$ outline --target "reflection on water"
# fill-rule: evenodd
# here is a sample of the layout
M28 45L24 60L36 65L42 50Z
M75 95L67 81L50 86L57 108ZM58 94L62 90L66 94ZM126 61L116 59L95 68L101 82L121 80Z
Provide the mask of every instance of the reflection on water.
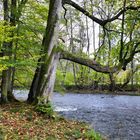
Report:
M65 94L64 96L57 93L54 93L52 100L55 110L59 112L59 113L67 118L72 119L80 120L88 122L95 130L99 132L108 137L108 139L113 140L140 140L140 97L138 96L125 96L113 95L85 94L71 94L73 93ZM27 98L27 92L29 91L19 91L21 92L19 95L17 90L16 92L16 97L23 100Z

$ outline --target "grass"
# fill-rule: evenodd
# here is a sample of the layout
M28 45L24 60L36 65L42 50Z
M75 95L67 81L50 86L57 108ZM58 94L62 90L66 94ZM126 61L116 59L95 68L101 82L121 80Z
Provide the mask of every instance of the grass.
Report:
M36 112L33 106L25 104L26 103L16 103L12 104L9 104L0 106L0 140L102 140L101 136L92 130L84 123L73 121L69 121L63 118L59 117L49 118L45 115Z

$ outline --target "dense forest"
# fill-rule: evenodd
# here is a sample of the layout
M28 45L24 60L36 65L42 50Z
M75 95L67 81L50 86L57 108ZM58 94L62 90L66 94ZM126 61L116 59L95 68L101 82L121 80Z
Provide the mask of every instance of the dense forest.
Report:
M1 75L1 102L5 103L9 101L14 100L13 91L14 88L26 88L30 89L28 98L28 102L38 102L38 97L43 97L45 102L49 101L49 97L53 92L55 80L56 78L56 82L55 86L56 90L62 90L66 88L77 87L77 88L90 87L93 89L106 90L124 90L127 86L126 90L139 90L140 79L139 68L139 62L140 42L139 38L140 30L140 1L136 0L132 1L127 0L119 1L114 0L112 1L108 0L100 1L85 0L77 2L69 0L51 0L49 5L49 1L23 0L3 0L0 4L1 5L0 38L1 54L0 61L1 69L0 67Z

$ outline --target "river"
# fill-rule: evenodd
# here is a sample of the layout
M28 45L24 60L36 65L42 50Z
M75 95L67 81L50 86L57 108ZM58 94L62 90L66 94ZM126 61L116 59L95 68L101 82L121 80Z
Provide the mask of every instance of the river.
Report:
M70 93L62 95L57 93L54 93L52 100L55 110L59 112L60 114L69 119L72 119L84 121L88 123L98 132L107 137L107 139L112 140L140 140L140 96L114 95L92 94L76 94ZM27 91L16 91L16 97L19 99L25 100L27 97Z

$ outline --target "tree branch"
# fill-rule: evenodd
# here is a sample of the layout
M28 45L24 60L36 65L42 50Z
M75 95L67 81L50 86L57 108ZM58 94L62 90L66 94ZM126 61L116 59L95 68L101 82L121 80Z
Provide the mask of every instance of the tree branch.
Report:
M100 64L94 60L87 58L85 58L78 56L75 55L66 51L62 51L61 49L61 54L60 59L64 59L80 64L88 67L98 72L105 73L114 73L118 71L118 69L119 71L121 67L120 65L112 67L106 66L104 66Z
M109 22L111 22L117 19L125 12L129 10L136 10L140 9L140 6L134 7L135 6L130 6L123 8L121 8L119 12L113 17L109 19L103 20L100 19L94 16L87 11L76 3L71 0L63 0L63 4L62 2L63 5L66 4L70 5L81 12L88 17L97 23L102 26L104 26Z
M127 64L133 60L135 54L140 52L140 50L138 50L136 51L137 48L140 44L140 42L139 42L135 44L134 48L131 52L130 56L126 59L123 60L123 65L122 63L123 67L123 68L121 69L126 70L126 68Z
M81 12L88 17L97 23L102 26L104 26L104 21L101 20L92 15L87 11L83 8L74 2L70 0L63 0L63 5L66 4L70 5Z
M120 10L115 16L111 18L106 20L107 24L109 22L111 22L117 19L124 13L129 10L136 10L140 9L140 6L135 7L133 6L129 6L127 7L126 7Z
M136 53L134 54L139 53L140 53L140 50L138 50L134 52Z
M123 57L124 43L124 32L125 18L125 13L123 12L122 15L122 22L121 26L122 30L121 35L121 40L120 44L121 46L120 47L119 60L121 63L123 61ZM123 10L125 9L126 4L126 0L124 0L123 6Z

